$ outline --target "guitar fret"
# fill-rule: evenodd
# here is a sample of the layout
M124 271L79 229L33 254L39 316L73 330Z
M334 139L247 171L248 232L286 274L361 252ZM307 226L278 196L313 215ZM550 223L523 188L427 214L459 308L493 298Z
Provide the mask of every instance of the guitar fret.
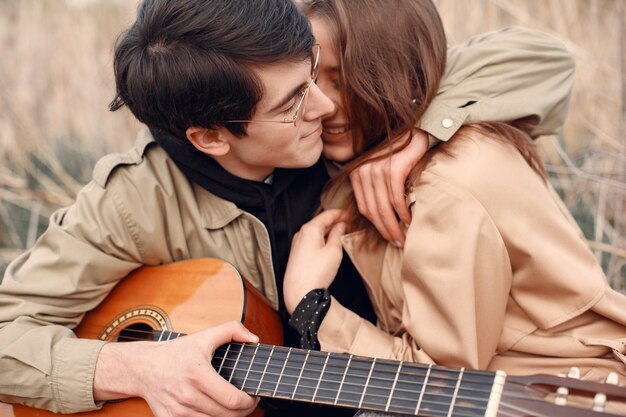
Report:
M291 399L311 402L318 383L320 380L322 370L326 359L326 355L317 351L309 351L303 371L297 382L295 393Z
M226 349L222 358L222 360L218 369L218 374L222 375L221 374L221 372L227 356L230 350L231 344L228 344Z
M240 389L245 391L245 387L246 381L247 381L255 359L259 348L259 346L257 343L254 353L252 354L252 358L250 359L250 363L248 367L247 371L242 384Z
M292 348L289 348L287 356L283 364L280 374L273 393L273 396L276 397L276 394L282 378L284 373L285 368L289 359L289 357L292 351Z
M241 355L243 351L243 345L241 345L234 365L233 365L231 374L229 378L228 377L228 382L231 383L232 379L235 374L236 369L238 365Z
M485 417L496 417L504 389L504 384L506 380L506 374L502 371L497 371L493 383L491 393L489 394L489 398L488 403L486 408Z
M353 357L354 356L350 355L341 380L334 403L336 406L339 399L339 398L345 379L347 373L351 362Z
M299 375L291 398L293 400L296 394L297 389L303 374L308 358L310 354L310 350L308 350L305 358Z
M402 360L399 364L394 380L389 396L385 409L385 412L388 412L391 402L395 388L397 384L398 379L403 362Z
M298 394L296 390L301 385L302 381L305 363L303 363L306 357L310 361L310 355L306 350L298 349L293 349L290 355L283 374L277 394L277 396L292 399ZM304 391L306 391L306 383L304 383Z
M342 406L357 407L361 401L362 406L365 400L362 401L369 373L372 359L368 358L362 358L357 356L351 358L350 365L346 368L345 377L340 389L337 404ZM340 382L338 380L336 387L338 390Z
M272 357L272 355L276 346L272 346L271 350L269 354L268 359L266 363L260 378L259 384L255 393L256 396L258 396L263 380L263 379L266 374L267 369Z
M322 370L317 384L315 390L312 400L314 402L316 398L325 370L327 366L330 355L330 352L327 352L327 353Z
M425 414L431 414L436 413L441 416L448 416L450 405L450 401L453 397L458 383L458 379L460 368L433 367L430 376L430 380L426 388L420 413Z
M389 405L388 413L393 413L397 412L406 413L409 409L411 414L416 406L418 399L418 395L422 388L422 384L426 373L426 367L422 366L416 366L416 364L404 362L401 367Z
M432 368L432 364L429 364L427 372L423 383L422 386L415 411L414 415L419 415L420 408L422 403L425 392Z
M161 334L160 335L158 340L156 341L159 342L163 340L163 335L166 333L163 331L159 333Z
M394 382L393 377L396 373L397 369L397 362L394 362L386 360L381 360L376 362L369 385L368 386L362 404L362 408L384 411Z
M447 417L451 417L455 404L458 394L461 382L463 376L464 368L461 368L455 388L453 396L451 402Z
M263 376L263 381L260 390L260 395L263 396L275 397L278 392L280 380L283 369L286 365L286 362L289 354L289 350L283 347L277 346L273 351L271 359L268 364L266 371Z
M358 408L361 409L362 407L363 400L365 396L366 391L369 385L370 379L377 359L375 357L371 363L371 366L369 372L363 391L359 402Z

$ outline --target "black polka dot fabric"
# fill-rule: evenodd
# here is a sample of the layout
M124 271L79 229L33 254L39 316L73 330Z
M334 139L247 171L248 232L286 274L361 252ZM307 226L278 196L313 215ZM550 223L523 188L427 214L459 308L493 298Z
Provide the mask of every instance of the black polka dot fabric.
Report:
M300 341L301 347L305 349L320 350L320 344L317 336L318 330L330 306L331 300L330 292L325 289L315 289L307 293L300 303L296 307L288 323L301 335Z

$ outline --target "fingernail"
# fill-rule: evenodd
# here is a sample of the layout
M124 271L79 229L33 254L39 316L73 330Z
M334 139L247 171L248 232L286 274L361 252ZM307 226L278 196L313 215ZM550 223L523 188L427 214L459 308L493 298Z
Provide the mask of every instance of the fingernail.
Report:
M398 248L402 248L402 243L399 241L397 240L393 242L393 245Z
M259 341L259 337L251 332L250 331L248 332L250 337L254 342L258 342Z

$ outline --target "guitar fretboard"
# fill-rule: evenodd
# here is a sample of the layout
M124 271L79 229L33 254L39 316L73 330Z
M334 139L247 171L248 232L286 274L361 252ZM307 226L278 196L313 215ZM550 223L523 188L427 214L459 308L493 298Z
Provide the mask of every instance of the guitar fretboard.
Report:
M221 346L215 352L211 363L221 376L238 388L252 395L259 396L402 414L438 417L481 417L486 415L496 376L495 372L479 371L386 360L260 344L231 343ZM183 335L178 333L169 333L164 337L162 333L158 339L172 339Z

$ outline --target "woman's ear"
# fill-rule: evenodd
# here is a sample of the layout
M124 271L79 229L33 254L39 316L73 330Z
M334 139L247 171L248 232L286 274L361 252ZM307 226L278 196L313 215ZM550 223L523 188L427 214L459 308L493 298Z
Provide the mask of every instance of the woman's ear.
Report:
M196 149L210 156L224 156L230 149L229 143L225 139L221 129L214 130L201 127L189 127L186 131L186 136Z

